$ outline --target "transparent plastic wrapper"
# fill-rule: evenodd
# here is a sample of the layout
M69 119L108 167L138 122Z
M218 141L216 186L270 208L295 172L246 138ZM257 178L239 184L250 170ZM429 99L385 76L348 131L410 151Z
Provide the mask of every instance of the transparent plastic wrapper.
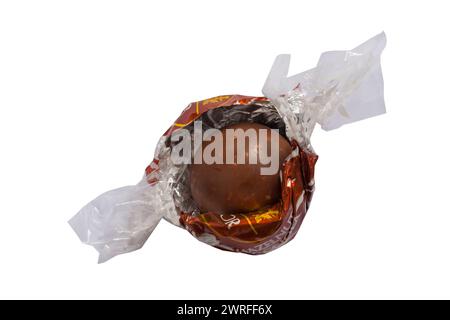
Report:
M144 177L137 185L124 187L104 193L83 207L69 222L81 241L94 247L99 253L99 262L103 262L117 255L140 249L162 218L187 230L197 239L220 249L251 254L262 254L273 250L290 241L296 234L309 207L314 190L314 167L318 157L311 146L310 137L317 122L325 130L333 130L343 125L385 113L380 57L386 42L385 34L381 33L352 50L326 52L322 54L316 67L307 71L288 77L290 55L281 55L276 58L263 88L264 97L253 97L237 95L220 96L190 104L160 139L156 148L154 159L146 169ZM203 132L209 128L220 129L244 122L261 124L279 130L280 134L288 140L291 148L289 156L285 159L279 173L281 188L280 200L273 205L249 212L224 214L202 211L192 198L189 181L188 164L174 162L171 154L176 147L176 137L183 129L191 135L196 135L196 120L201 120Z

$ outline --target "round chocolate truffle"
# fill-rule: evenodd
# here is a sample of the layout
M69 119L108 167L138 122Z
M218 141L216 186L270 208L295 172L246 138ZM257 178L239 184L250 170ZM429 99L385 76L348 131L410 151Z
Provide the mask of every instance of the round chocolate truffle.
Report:
M191 194L201 212L214 212L222 214L229 213L242 213L254 211L272 205L280 200L281 192L280 170L285 159L291 153L292 149L288 141L282 136L268 127L257 123L249 123L245 122L232 125L222 129L221 134L224 148L215 148L214 152L209 149L215 159L223 159L223 164L217 163L208 164L204 161L200 164L190 164L189 169ZM271 155L271 136L278 140L278 157ZM204 142L200 151L204 158L208 146L216 140L212 137L212 141ZM256 142L250 138L249 130L256 132ZM261 168L273 168L262 174ZM266 129L266 134L261 135L259 129ZM225 129L236 129L231 134ZM266 148L262 144L261 139L264 139ZM265 156L266 160L261 163L261 159ZM239 153L239 142L242 148ZM245 140L245 148L241 143ZM230 165L230 159L235 159ZM243 131L246 138L242 138ZM271 170L273 174L266 174ZM245 162L241 161L245 156ZM267 158L271 161L267 164Z

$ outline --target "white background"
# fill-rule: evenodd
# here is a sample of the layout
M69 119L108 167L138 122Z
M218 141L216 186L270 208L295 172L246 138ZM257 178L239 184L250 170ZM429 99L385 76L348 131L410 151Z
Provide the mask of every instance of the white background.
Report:
M445 1L223 1L17 1L0 1L0 298L329 298L450 298L449 133L449 19ZM313 144L320 157L317 167L316 192L309 212L296 238L282 248L263 256L251 256L220 251L197 241L190 234L162 221L142 250L118 257L97 266L95 249L82 245L66 221L86 203L104 191L137 182L151 159L157 140L189 102L231 92L258 96L275 56L280 53L292 53L292 72L296 73L314 66L321 52L328 50L350 49L383 30L387 33L388 43L382 58L388 114L327 132L317 129L313 136Z

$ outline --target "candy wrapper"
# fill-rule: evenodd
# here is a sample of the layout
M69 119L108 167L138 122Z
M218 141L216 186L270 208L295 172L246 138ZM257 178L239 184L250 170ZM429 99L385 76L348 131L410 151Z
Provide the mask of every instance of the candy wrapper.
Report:
M310 137L317 122L325 130L335 129L345 124L385 113L380 56L387 40L383 32L350 51L331 51L322 54L316 67L288 78L290 55L281 55L276 58L263 88L264 98L238 95L224 95L189 104L160 139L156 148L154 159L146 169L143 179L136 185L120 188L104 193L83 207L69 222L81 241L94 247L100 253L99 262L103 262L117 255L141 248L162 218L188 231L199 240L220 249L251 254L262 254L273 250L290 241L296 234L310 205L315 186L314 169L318 157L311 146ZM219 154L236 162L197 161L197 154L204 157L209 147L210 156L217 160ZM242 159L238 153L239 143L236 135L226 136L225 131L244 133ZM256 137L252 149L250 130L266 133ZM263 161L263 149L271 157L277 156L276 162ZM189 138L192 143L187 148L185 143ZM223 145L212 148L220 140Z

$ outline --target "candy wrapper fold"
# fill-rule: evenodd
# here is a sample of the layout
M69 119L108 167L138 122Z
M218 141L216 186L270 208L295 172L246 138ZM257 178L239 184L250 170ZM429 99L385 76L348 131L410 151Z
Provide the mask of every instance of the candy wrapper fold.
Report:
M383 32L351 50L345 51L333 51L322 53L316 68L288 77L290 55L279 55L274 63L263 88L264 95L282 104L286 103L299 120L303 120L299 125L306 137L310 137L315 124L319 123L324 130L330 130L335 129L343 125L385 113L383 82L380 60L381 54L386 44L386 36ZM290 99L294 103L289 103Z

